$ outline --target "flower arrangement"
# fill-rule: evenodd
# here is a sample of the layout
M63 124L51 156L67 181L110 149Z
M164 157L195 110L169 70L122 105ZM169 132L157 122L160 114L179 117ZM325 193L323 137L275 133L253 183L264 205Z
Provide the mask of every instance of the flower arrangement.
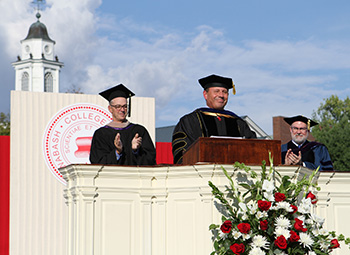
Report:
M300 255L327 255L340 246L339 241L344 241L349 246L350 239L332 232L327 231L323 227L324 220L313 213L313 208L317 202L317 198L312 192L319 189L314 180L318 170L314 171L308 178L305 176L297 182L296 177L282 176L275 170L272 163L268 170L263 160L262 169L260 176L242 163L235 162L235 168L244 170L250 178L237 184L243 188L244 193L235 187L233 179L223 167L222 169L230 184L225 193L221 192L210 180L209 185L212 189L212 194L218 199L220 206L224 208L221 225L212 224L209 228L213 233L214 251L210 254L227 255Z

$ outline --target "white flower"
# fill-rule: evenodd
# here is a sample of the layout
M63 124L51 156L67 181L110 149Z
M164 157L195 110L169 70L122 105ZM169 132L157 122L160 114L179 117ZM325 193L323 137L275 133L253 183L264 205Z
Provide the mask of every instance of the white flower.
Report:
M319 241L320 247L323 251L327 251L328 250L329 242L328 244L325 240L321 240Z
M263 195L266 200L271 201L275 201L273 192L264 192Z
M310 247L313 243L314 241L313 240L308 234L304 233L300 233L299 235L300 237L299 241L302 245L303 244L304 247L310 248Z
M256 214L256 218L259 219L268 217L268 213L265 211L258 211Z
M305 222L307 224L312 224L315 222L311 219L306 219Z
M221 230L220 228L218 234L221 240L222 239L226 239L228 235L228 233L225 233L221 231Z
M322 226L324 224L325 220L325 219L315 214L312 214L311 212L311 217L315 223L316 222L319 226Z
M329 232L329 231L325 229L321 229L315 228L313 229L312 230L312 234L315 236L321 235L324 236L328 236Z
M240 238L242 234L239 232L235 230L232 230L232 235L234 239L236 239Z
M273 192L274 188L275 188L274 185L273 181L264 180L262 187L262 189L268 192Z
M248 218L247 213L246 215L246 211L242 211L240 208L237 213L240 214L240 215L242 219L243 220L247 220Z
M311 212L311 199L309 198L305 199L304 197L301 201L300 205L298 207L298 212L302 213L303 214L307 214Z
M275 205L276 209L276 210L281 209L283 209L288 212L292 212L293 210L288 202L284 201L280 201L282 202L279 202Z
M242 236L243 240L247 240L250 239L250 235L248 234L242 234Z
M329 233L329 231L325 229L320 229L319 232L320 235L328 235Z
M317 255L315 252L311 251L309 251L307 255Z
M247 205L248 209L250 210L251 214L255 214L257 212L258 208L258 206L256 202L250 201Z
M240 202L239 205L240 210L245 213L247 212L247 207L245 203Z
M253 247L264 248L264 249L268 249L269 247L268 248L269 243L266 238L266 237L259 235L255 235L257 236L254 236L252 240L253 244Z
M290 236L290 231L287 229L280 227L276 227L275 231L274 232L275 236L277 237L283 235L287 240Z
M284 228L287 229L291 227L291 223L290 222L287 218L282 215L278 217L275 222L275 226L278 227Z
M320 232L321 231L317 228L313 228L312 230L312 234L315 236L318 236Z
M247 208L246 204L245 204L241 202L240 201L239 206L238 214L241 214L242 220L246 220L248 219L247 212Z
M248 218L247 214L246 213L242 213L241 211L240 216L241 214L241 219L243 220L247 220Z
M266 253L264 251L257 247L253 247L248 254L249 255L266 255Z

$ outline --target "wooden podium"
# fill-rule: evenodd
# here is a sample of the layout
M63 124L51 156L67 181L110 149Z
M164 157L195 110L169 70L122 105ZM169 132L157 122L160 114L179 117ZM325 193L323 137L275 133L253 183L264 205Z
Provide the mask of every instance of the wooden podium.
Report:
M237 161L249 165L260 165L264 159L269 166L269 151L271 152L273 159L273 165L281 165L281 141L279 140L246 139L228 138L220 138L200 137L197 141L192 144L183 156L183 164L190 165L198 163L208 163L231 164L235 163Z

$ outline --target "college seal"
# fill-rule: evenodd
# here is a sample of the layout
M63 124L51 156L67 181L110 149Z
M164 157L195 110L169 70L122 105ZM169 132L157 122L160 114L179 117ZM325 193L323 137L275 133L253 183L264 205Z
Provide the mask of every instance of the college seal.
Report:
M72 164L85 164L89 163L89 155L92 137L95 130L111 121L112 117L108 111L97 105L85 103L80 103L78 104L74 104L64 108L53 116L46 128L43 141L43 148L45 161L50 171L62 184L67 184L58 170L60 168Z

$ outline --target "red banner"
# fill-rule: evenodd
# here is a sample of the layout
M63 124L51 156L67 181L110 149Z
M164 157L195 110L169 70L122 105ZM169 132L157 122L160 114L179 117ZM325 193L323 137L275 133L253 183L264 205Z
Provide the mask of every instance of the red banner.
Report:
M9 208L10 204L9 203L10 171L10 136L0 136L0 191L2 202L0 208L0 254L7 255L9 254Z
M173 164L172 145L171 143L165 142L156 142L156 163L159 164Z

